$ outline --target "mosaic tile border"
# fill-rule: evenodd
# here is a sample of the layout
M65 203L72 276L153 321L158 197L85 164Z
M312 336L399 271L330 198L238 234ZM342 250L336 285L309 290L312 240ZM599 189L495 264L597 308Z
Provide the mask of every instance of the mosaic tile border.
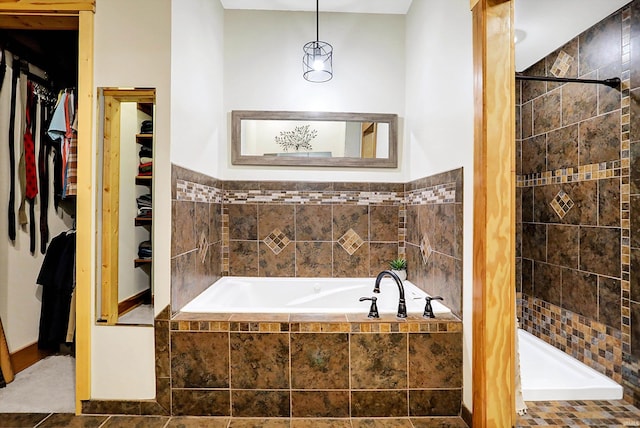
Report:
M399 209L398 218L398 257L406 259L406 246L407 226L406 228L407 214L406 205L403 204Z
M222 203L224 193L220 188L214 187L181 179L176 179L176 200L179 201L206 202L204 203Z
M451 182L405 192L405 203L409 205L435 204L456 203L456 182Z
M600 322L594 321L545 301L523 294L520 302L522 306L522 315L520 322L522 328L543 340L619 383L622 383L622 371L623 357L621 332Z
M426 333L458 333L462 331L462 325L461 321L403 322L271 322L258 322L199 321L173 320L170 324L170 331L230 332L293 333Z
M561 169L532 174L520 175L516 175L516 187L529 187L565 183L578 182L616 177L620 177L625 169L624 165L626 164L626 170L628 175L629 166L628 149L627 151L627 163L624 159Z
M621 291L622 295L621 304L621 317L623 361L622 365L623 375L623 383L626 400L636 405L640 405L640 362L631 353L631 319L630 296L630 164L630 106L631 100L630 96L631 56L631 23L632 19L631 6L622 9L622 62L621 85L621 159L622 165L620 198L621 202Z
M403 192L382 192L360 191L298 191L296 190L278 191L248 190L250 191L224 191L224 204L317 204L330 205L339 204L374 205L378 204L393 205L399 205L403 203L404 199Z
M246 190L240 191L226 190L180 179L176 179L176 200L228 204L300 204L347 205L351 204L362 205L415 205L426 204L455 203L456 195L456 183L452 182L404 192L366 191L336 191L332 190L308 191L288 190L284 191Z

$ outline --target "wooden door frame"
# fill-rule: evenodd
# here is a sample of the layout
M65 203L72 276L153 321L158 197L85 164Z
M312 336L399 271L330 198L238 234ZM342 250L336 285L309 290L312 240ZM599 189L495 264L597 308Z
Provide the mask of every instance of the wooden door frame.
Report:
M102 249L101 258L100 319L107 325L115 325L120 314L119 307L119 236L120 164L121 141L120 137L121 123L121 102L130 102L155 104L155 89L135 88L131 89L109 88L98 88L98 97L104 99L98 103L105 106L102 112L103 125L102 146L102 191L101 195L102 205L101 245Z
M91 359L92 293L95 288L94 260L95 256L95 202L93 196L94 187L93 182L94 147L92 131L93 127L93 100L94 28L95 0L0 0L0 15L7 17L19 15L27 17L45 17L70 16L78 18L78 123L77 175L76 218L76 246L78 250L76 256L76 414L81 414L81 402L90 398L91 372Z
M513 0L471 0L473 27L474 100L474 205L473 274L473 426L478 427L515 427L515 378L514 373L515 351L515 196L515 76L513 34Z

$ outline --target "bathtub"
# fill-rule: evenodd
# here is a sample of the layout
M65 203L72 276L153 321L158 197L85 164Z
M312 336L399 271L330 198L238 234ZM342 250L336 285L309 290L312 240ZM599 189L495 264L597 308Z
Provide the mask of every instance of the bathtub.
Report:
M399 296L398 287L391 278L384 277L380 285L380 294L373 294L375 278L296 278L222 277L181 309L180 312L207 313L322 313L331 314L354 313L368 313L371 301L360 302L358 298L376 296L379 314L397 314ZM410 282L403 281L407 312L421 315L424 310L426 293ZM431 303L435 315L452 313L445 305L436 300Z
M621 399L623 395L623 388L614 381L526 331L519 329L518 334L522 390L524 401L577 400L612 400Z

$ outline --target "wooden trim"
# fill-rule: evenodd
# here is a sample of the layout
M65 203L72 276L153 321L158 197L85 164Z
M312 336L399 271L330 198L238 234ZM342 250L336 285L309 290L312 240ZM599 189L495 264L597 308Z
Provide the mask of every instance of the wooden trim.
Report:
M76 394L76 415L82 412L82 400L91 399L91 329L93 322L92 296L95 291L95 236L96 224L93 169L94 165L93 116L94 91L93 87L94 61L94 13L82 10L79 17L78 122L78 162L77 217L76 238L78 251L76 253Z
M121 316L138 306L150 303L152 300L151 289L149 288L138 293L118 303L118 312L119 316Z
M141 88L129 89L107 88L103 88L103 95L106 97L115 97L121 102L138 102L154 104L155 100L155 89L145 89Z
M28 13L38 14L42 13L71 12L79 13L81 11L88 11L95 12L95 0L0 0L0 9L7 11L30 12Z
M480 0L470 0L470 10L473 10L479 1Z
M38 349L38 343L34 343L12 353L11 352L10 358L14 374L18 373L50 355L52 355L52 353L48 351Z
M77 15L64 16L48 15L47 16L28 14L0 14L0 28L7 30L78 30L78 19Z
M101 311L100 318L110 325L116 324L118 316L118 272L119 265L118 261L119 247L119 200L120 194L119 190L120 168L120 100L113 96L104 96L104 121L102 177L102 254Z
M473 41L475 118L474 125L474 207L473 286L473 425L479 427L491 426L510 427L515 426L514 371L515 298L515 165L514 146L515 136L513 30L513 0L479 0L473 10Z

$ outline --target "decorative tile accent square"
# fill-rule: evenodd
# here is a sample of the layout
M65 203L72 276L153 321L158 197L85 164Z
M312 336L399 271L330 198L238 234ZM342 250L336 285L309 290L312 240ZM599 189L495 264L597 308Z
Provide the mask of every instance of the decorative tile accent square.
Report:
M423 236L420 243L420 250L422 257L423 264L427 264L429 258L433 251L432 246L431 248L430 242L427 236L423 234Z
M574 60L574 58L565 52L561 51L555 61L550 71L554 76L559 77L565 77L569 70Z
M353 255L364 243L362 239L353 229L349 229L340 239L339 237L338 243L349 255Z
M558 216L562 219L574 205L573 200L564 191L560 190L553 200L552 200L550 204Z
M198 245L198 256L200 260L203 265L205 263L208 249L208 241L206 237L206 235L204 231L202 231L199 238Z
M274 254L278 254L291 242L289 238L282 232L276 227L263 241L269 248Z

